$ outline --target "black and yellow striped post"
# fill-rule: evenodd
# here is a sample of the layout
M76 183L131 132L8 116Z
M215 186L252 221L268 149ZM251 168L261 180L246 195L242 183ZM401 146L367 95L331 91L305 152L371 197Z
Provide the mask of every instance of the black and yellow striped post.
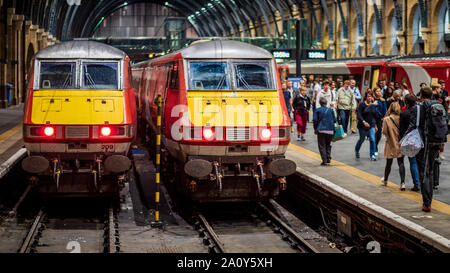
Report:
M155 196L155 221L151 223L153 227L161 227L162 225L160 218L159 210L160 206L160 173L161 167L160 169L161 159L161 114L162 102L161 95L158 95L156 102L157 108L157 115L156 138L156 157L155 164L156 172L155 181L156 185Z

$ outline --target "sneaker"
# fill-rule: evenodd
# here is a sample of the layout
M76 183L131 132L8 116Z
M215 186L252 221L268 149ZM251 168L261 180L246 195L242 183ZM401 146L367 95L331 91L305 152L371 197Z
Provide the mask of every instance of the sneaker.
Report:
M297 136L297 141L300 141L301 139L301 137L299 136Z
M359 152L355 152L355 156L358 160L360 157L360 153Z
M323 162L319 165L324 166L328 165L327 164L326 162Z
M422 210L422 211L426 212L430 212L431 210L431 206L427 206L423 205Z
M381 183L385 186L387 186L387 180L384 179L384 177L381 178Z
M303 141L305 141L307 140L303 137L301 137L302 142Z
M378 156L378 152L375 152L374 156L375 154L376 158Z
M377 157L374 155L372 155L370 159L373 161L377 161Z
M420 189L416 186L414 186L414 187L409 190L416 192L419 192Z
M405 191L406 190L405 183L401 183L400 188L401 191Z

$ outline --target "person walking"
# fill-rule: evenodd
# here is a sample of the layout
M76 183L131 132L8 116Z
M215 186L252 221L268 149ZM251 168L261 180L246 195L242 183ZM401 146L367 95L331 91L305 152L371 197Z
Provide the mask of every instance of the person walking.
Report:
M445 118L443 115L439 116L439 112L444 111L443 106L438 101L432 100L432 90L427 87L420 90L420 98L422 102L411 109L411 120L408 128L408 132L416 128L417 128L421 136L424 146L416 156L419 172L419 177L423 202L422 211L426 212L430 212L433 195L433 187L435 176L435 160L438 156L442 148L442 144L446 142L447 140L448 129L445 122ZM419 112L419 125L416 127L416 119L412 117L417 117Z
M350 79L350 88L353 90L354 94L355 103L354 104L351 111L351 130L353 134L356 134L357 120L357 113L356 115L357 107L362 99L361 94L359 89L356 85L356 81L352 79L351 81Z
M364 101L360 103L357 114L358 118L358 123L357 127L359 131L359 139L355 147L355 155L358 160L360 157L360 153L359 153L361 146L367 137L369 137L370 147L370 159L375 162L377 159L375 155L375 134L378 129L376 124L377 114L377 105L373 101L373 96L371 92L366 92L364 97Z
M318 92L316 99L316 109L320 107L320 98L325 98L327 102L326 106L334 109L334 103L333 99L332 94L329 88L329 84L328 80L325 80L322 85L323 85L323 89Z
M314 113L313 118L315 134L317 134L318 144L319 151L322 159L321 166L329 165L331 160L331 142L333 138L335 131L335 125L336 119L335 114L333 109L327 107L327 98L323 97L319 99L320 108L319 106Z
M416 117L411 117L411 109L416 105L417 101L417 97L412 94L407 94L405 98L406 109L401 112L400 117L400 122L399 139L402 139L405 135L411 120L411 118L415 120ZM410 165L410 170L413 182L413 188L410 190L417 192L420 190L420 183L419 178L418 167L416 157L408 157Z
M347 130L349 122L351 110L356 106L355 97L353 90L350 89L350 81L346 80L345 82L344 80L344 86L338 90L337 95L338 106L337 104L338 114L341 121L340 123L343 127L345 133L347 133Z
M404 157L400 150L399 138L400 132L400 117L401 107L398 102L393 102L388 111L388 115L383 119L382 132L386 138L384 154L384 158L386 158L386 164L385 168L384 177L381 178L381 181L386 187L393 161L396 157L398 163L401 181L400 190L404 191L406 189L405 184L405 176Z
M384 98L382 96L382 91L379 87L375 88L373 94L374 98L374 102L376 103L377 112L377 116L376 123L378 129L376 132L376 140L375 145L376 143L375 150L375 156L378 156L378 146L382 136L382 120L386 114L387 110L386 102Z
M306 94L306 92L307 92L305 87L301 87L300 92L294 99L293 102L293 107L295 112L295 118L297 125L297 141L301 141L299 140L305 141L304 135L305 136L309 112L311 106L311 102L309 98Z
M389 109L391 104L395 102L399 103L401 108L405 106L403 99L402 101L402 92L401 90L397 90L393 93L392 97L387 100L387 109Z

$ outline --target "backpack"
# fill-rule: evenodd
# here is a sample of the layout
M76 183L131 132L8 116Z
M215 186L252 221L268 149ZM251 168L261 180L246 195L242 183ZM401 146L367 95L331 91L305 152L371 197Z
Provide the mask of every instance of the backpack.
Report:
M447 117L446 116L447 114L443 105L439 102L435 102L429 106L426 112L427 136L429 143L442 143L446 142L446 137L448 133Z

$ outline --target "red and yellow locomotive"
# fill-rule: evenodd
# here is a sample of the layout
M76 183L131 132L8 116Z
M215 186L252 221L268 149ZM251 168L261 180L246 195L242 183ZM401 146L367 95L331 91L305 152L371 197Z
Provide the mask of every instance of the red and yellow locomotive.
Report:
M130 87L130 58L122 51L101 43L83 40L75 40L54 45L38 52L34 58L30 77L24 114L23 137L29 156L23 160L22 167L37 181L41 191L48 193L84 194L89 193L115 193L118 185L126 179L126 172L131 168L131 162L127 156L136 131L136 110L134 90Z
M195 44L176 52L133 66L133 81L138 92L139 115L142 126L146 126L148 139L153 139L156 129L157 107L155 101L160 95L163 103L162 110L162 146L165 151L163 164L171 177L176 189L199 201L243 201L274 197L286 186L286 177L296 171L295 163L284 158L284 154L290 141L290 123L280 85L280 81L273 56L264 49L244 43L226 40L212 40Z

